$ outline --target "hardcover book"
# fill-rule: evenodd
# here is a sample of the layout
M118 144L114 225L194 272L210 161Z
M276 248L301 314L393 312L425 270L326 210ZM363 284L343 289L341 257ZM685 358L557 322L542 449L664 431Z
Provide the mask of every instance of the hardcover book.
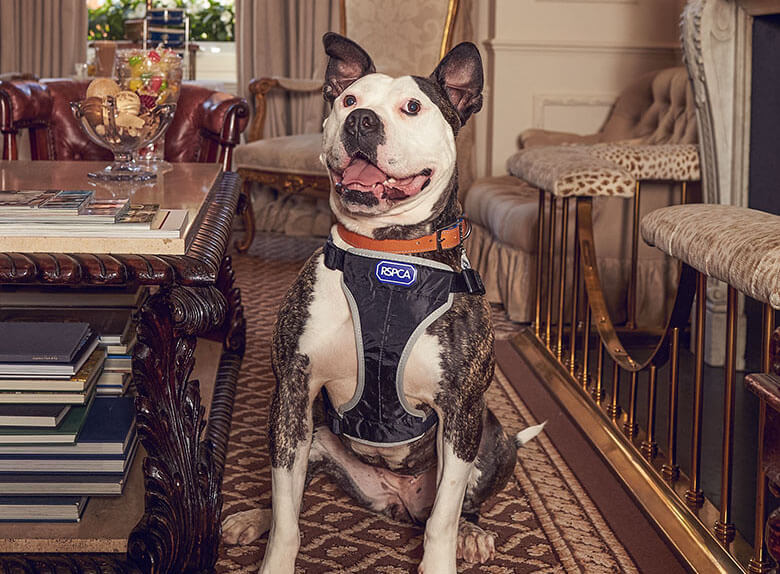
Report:
M189 221L189 211L182 209L177 210L160 210L151 223L135 223L118 221L118 223L81 223L79 218L72 221L43 222L33 221L17 221L13 223L5 222L0 217L0 237L26 237L33 236L37 237L96 238L122 238L151 239L180 238L186 228Z
M136 447L137 435L133 435L124 452L120 454L85 455L81 454L64 455L60 453L45 455L31 455L27 453L0 455L0 476L4 473L45 473L54 474L77 473L124 473L126 466L130 463Z
M88 190L63 190L44 200L35 211L36 215L51 212L52 215L77 215L85 209L93 196L93 192Z
M33 428L13 427L0 428L0 445L11 444L23 444L60 443L71 444L75 442L78 435L85 422L87 414L94 399L94 392L86 405L72 407L58 427L50 429L37 427Z
M35 455L81 456L86 455L123 455L135 436L135 406L133 397L96 397L91 408L87 414L83 427L75 444L21 444L0 446L0 455L22 454L30 456Z
M60 356L48 350L33 351L32 362L23 362L15 360L0 362L0 377L22 377L26 378L49 375L53 377L61 377L65 379L72 377L83 365L98 345L98 338L90 328L80 346L74 359L68 362L60 362L51 358ZM11 354L6 356L21 358L22 354L15 355ZM49 324L64 326L69 324ZM5 323L5 325L13 325L16 323ZM38 323L43 326L47 323Z
M0 322L0 362L7 363L24 363L39 362L68 363L74 360L92 331L87 323L69 323L65 324L42 322Z
M37 208L40 204L56 195L56 190L48 191L0 191L0 214L11 213L17 214L21 211L26 211Z
M33 427L56 428L71 409L71 405L49 404L0 404L0 427Z
M18 394L31 396L41 393L55 393L55 396L76 393L84 393L101 376L106 354L104 349L96 348L74 376L67 378L0 378L0 403L7 402L21 402L16 400L3 400L8 395ZM64 401L45 401L48 402L76 402L83 403L84 401L62 400ZM45 402L37 400L32 400L24 402Z
M136 286L130 285L117 287L109 286L97 287L75 288L24 286L0 286L0 307L22 307L26 308L35 307L66 307L70 308L83 307L135 307L139 305L149 292L149 286Z
M78 522L83 514L89 498L85 496L0 496L0 520L4 521L27 522L37 522L41 521L52 522L60 521L65 522Z
M52 307L32 309L26 308L0 308L0 322L35 322L58 323L87 323L98 335L101 345L125 346L135 335L134 314L133 309L125 308L116 308L96 307L75 309L66 307ZM116 351L122 353L127 351Z
M58 474L36 473L0 473L0 495L51 495L54 491L59 495L121 495L131 464L128 464L124 473L90 473Z

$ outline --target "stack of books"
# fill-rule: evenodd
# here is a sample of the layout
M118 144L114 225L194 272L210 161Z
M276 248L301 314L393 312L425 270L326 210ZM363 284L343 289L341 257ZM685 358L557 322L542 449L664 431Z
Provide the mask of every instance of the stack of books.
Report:
M99 343L98 334L85 322L0 322L0 393L0 520L79 520L89 495L120 494L137 446L134 421L135 410L132 397L96 397L96 387L106 359L106 351Z
M95 199L91 190L67 190L15 191L0 191L0 236L13 237L24 237L35 235L46 237L89 238L101 237L112 238L180 238L188 223L189 213L186 209L173 210L161 209L155 204L131 204L129 199Z
M12 321L81 322L88 323L97 334L100 346L104 348L107 354L102 373L97 382L97 394L123 395L131 385L131 354L136 341L136 317L138 309L150 291L147 286L119 287L81 288L76 289L21 287L0 287L0 321Z

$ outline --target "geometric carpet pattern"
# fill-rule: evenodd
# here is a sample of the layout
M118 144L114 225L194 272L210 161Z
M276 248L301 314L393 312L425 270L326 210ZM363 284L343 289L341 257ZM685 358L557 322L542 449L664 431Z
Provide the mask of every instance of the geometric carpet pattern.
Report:
M480 526L496 534L496 558L488 564L474 567L459 561L458 572L471 573L485 572L494 574L580 572L592 573L637 572L636 566L606 524L602 516L544 433L520 449L514 477L503 491L483 504ZM281 299L311 251L322 243L318 240L259 234L248 255L233 255L237 284L241 289L247 324L247 348L238 384L223 486L224 501L223 516L258 506L269 507L271 486L267 439L268 411L274 384L269 355L271 329ZM302 540L295 571L302 574L331 573L414 574L422 555L422 528L376 514L357 505L326 476L316 476L305 491L300 521ZM498 368L486 400L509 434L537 423ZM246 546L221 546L217 573L256 573L268 539L266 535ZM498 337L509 335L515 326L493 313Z

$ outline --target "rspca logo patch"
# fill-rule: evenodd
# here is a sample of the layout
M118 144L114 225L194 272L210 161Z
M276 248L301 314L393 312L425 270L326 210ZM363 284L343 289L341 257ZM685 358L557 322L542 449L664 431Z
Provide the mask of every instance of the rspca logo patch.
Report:
M405 286L411 286L416 281L417 275L417 268L413 265L390 261L381 261L377 264L375 273L378 280L383 283Z

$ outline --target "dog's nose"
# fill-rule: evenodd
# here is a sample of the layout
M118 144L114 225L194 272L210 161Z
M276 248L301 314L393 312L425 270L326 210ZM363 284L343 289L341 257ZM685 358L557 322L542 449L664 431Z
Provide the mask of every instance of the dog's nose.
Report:
M352 136L369 136L377 133L381 125L381 121L375 112L369 109L356 109L349 114L345 122L345 129L348 134Z

